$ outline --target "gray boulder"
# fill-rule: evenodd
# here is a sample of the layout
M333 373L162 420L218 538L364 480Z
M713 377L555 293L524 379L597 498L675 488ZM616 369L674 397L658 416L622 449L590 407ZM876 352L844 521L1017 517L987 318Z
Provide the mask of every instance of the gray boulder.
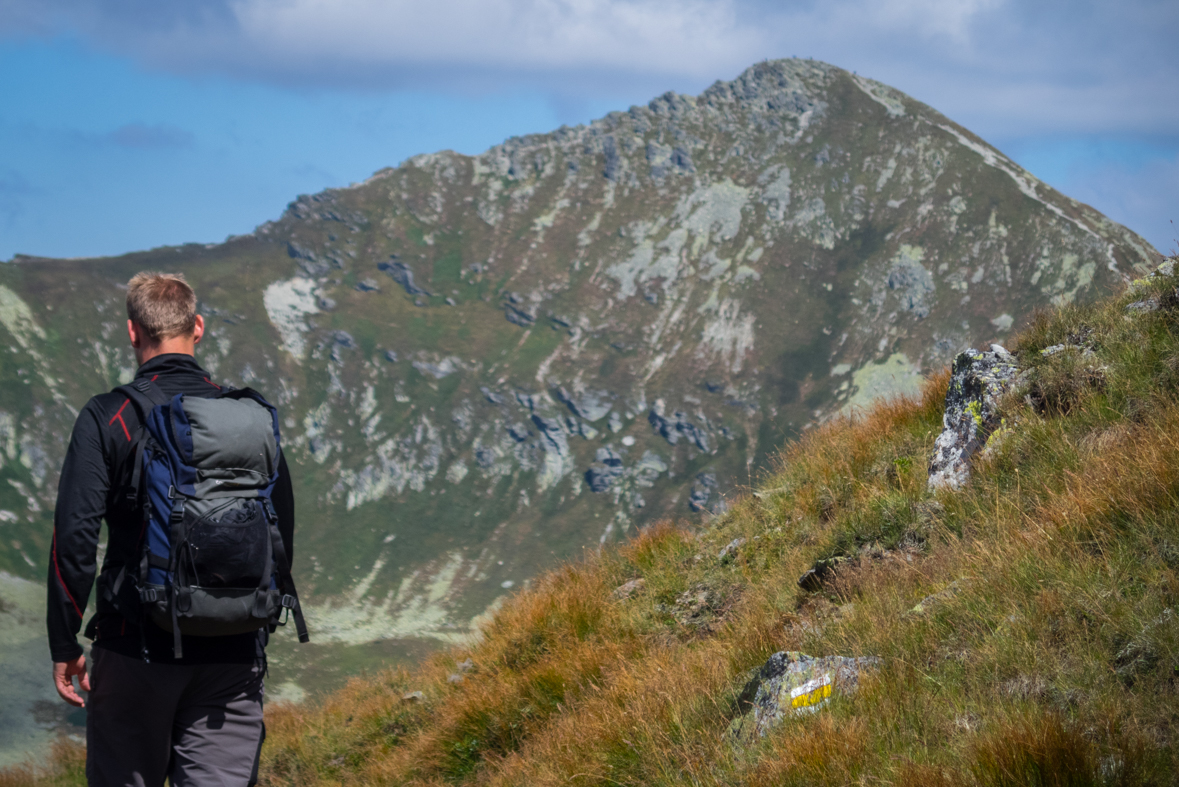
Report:
M682 436L694 444L703 452L707 453L709 449L706 433L690 421L687 413L677 410L670 418L664 415L659 407L651 408L648 416L648 420L654 430L658 433L670 444L675 445Z
M986 445L988 439L999 424L998 405L1000 397L1018 380L1019 370L1015 357L999 345L993 344L990 351L967 350L955 358L947 394L942 433L937 439L929 470L928 485L931 490L941 488L960 489L969 479L971 458Z
M412 296L421 295L430 296L430 292L415 284L413 270L406 264L398 259L398 255L391 255L391 261L379 263L377 267L387 274L403 287L407 294Z
M534 413L531 418L532 422L537 426L544 438L543 443L545 450L556 454L561 457L569 456L569 451L566 433L562 421L557 418L545 417Z
M554 387L553 392L556 398L563 403L578 416L590 422L595 422L609 414L613 405L613 396L610 392L602 390L586 390L572 394L562 387Z
M795 651L786 651L773 654L763 666L753 672L738 700L738 707L743 713L730 724L729 733L737 744L748 744L765 735L787 716L816 712L835 695L852 693L858 688L859 678L865 671L877 669L881 661L875 657L854 657L832 656L816 658Z

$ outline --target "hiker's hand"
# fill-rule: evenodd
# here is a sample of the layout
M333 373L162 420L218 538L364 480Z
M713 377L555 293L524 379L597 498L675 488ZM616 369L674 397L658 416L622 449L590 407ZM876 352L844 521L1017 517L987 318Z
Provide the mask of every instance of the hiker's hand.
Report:
M89 677L86 670L86 660L84 655L80 655L75 659L65 662L55 662L53 666L53 675L55 688L63 700L76 707L84 707L84 701L75 688L73 680L75 675L80 675L80 688L88 693L91 689Z

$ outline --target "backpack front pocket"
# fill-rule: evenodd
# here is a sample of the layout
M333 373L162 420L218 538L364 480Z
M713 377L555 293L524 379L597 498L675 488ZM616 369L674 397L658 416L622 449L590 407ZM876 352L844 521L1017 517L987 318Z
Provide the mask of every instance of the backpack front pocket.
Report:
M272 572L270 546L271 537L268 520L259 502L252 500L234 500L235 505L231 505L203 517L188 528L186 559L182 565L190 575L186 577L184 584L212 589L235 588L258 588Z

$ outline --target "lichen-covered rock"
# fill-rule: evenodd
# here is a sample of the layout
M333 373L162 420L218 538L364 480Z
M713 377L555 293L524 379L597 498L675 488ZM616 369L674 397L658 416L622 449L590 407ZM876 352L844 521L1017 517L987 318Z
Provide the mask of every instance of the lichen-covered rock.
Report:
M929 471L928 485L930 489L944 488L960 489L969 478L971 457L984 446L999 422L997 407L999 399L1019 377L1019 369L1015 358L1002 346L993 343L989 351L968 350L956 356L947 393L942 433L937 439Z
M787 716L815 712L837 694L851 694L858 688L859 678L864 672L878 667L881 659L874 657L854 657L832 656L816 658L794 651L785 651L773 654L763 666L754 672L738 700L738 707L745 712L730 724L730 735L737 744L747 744L763 736Z

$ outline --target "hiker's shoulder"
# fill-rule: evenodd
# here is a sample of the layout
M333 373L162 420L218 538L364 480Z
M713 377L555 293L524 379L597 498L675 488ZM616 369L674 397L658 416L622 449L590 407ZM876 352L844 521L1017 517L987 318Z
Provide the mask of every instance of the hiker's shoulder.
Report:
M125 393L116 390L99 393L91 397L82 408L79 417L86 415L90 416L111 418L128 404L129 398Z

